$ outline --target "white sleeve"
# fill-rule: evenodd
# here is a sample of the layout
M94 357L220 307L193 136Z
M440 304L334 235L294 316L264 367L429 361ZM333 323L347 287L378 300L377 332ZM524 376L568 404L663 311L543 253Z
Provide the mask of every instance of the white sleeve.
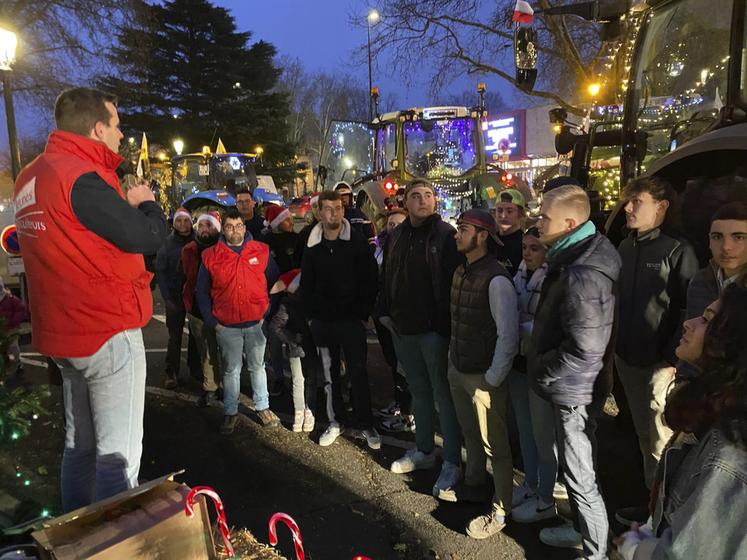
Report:
M511 369L514 357L518 351L519 329L517 296L513 285L508 279L502 276L495 276L489 286L489 301L491 313L497 329L497 340L492 362L485 375L486 382L491 385L497 387L505 380Z

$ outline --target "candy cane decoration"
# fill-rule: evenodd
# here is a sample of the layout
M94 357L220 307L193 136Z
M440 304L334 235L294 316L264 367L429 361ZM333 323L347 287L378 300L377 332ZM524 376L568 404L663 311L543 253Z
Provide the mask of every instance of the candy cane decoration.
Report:
M299 527L295 521L287 514L278 512L272 515L269 521L269 525L268 529L270 545L277 546L278 542L276 525L278 521L284 523L290 530L292 534L296 557L296 560L304 560L305 556Z
M232 558L235 554L234 549L230 541L230 532L228 528L223 503L215 490L206 486L196 486L187 494L186 501L185 513L190 518L194 516L194 503L197 495L202 494L209 496L213 501L217 512L219 528L227 554Z

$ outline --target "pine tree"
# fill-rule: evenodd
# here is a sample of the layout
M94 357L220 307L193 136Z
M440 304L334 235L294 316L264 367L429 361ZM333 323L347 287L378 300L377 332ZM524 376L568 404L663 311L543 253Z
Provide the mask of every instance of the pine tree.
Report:
M237 31L234 19L226 9L214 6L206 0L169 0L160 5L141 4L144 24L123 28L118 35L119 45L108 54L111 65L119 70L101 80L99 86L118 95L123 127L146 132L153 142L169 146L177 136L185 141L186 151L199 151L202 146L212 143L213 148L219 136L230 151L250 151L259 144L264 148L263 161L269 167L287 162L292 158L294 147L288 143L288 126L286 121L289 111L287 95L273 91L281 72L274 64L275 47L261 40L250 45L251 33Z

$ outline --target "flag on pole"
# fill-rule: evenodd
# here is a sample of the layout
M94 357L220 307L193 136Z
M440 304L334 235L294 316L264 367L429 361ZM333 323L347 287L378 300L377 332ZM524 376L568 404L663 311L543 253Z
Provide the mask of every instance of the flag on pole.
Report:
M136 174L137 177L142 178L147 174L149 174L149 165L148 146L147 139L145 133L143 133L142 138L140 151L138 159Z
M227 153L225 146L223 144L221 139L219 137L218 141L215 154L223 154Z
M533 15L534 11L528 2L524 0L517 0L515 8L513 14L513 22L521 23L531 25L533 20Z

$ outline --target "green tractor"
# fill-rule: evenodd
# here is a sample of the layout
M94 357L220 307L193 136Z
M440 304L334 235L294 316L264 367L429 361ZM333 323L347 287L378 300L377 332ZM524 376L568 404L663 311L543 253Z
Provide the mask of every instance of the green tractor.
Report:
M546 15L576 15L601 23L603 36L613 37L625 18L639 29L631 44L623 45L630 54L627 75L621 85L624 96L622 110L603 106L593 109L590 127L574 131L562 109L551 110L551 118L562 129L556 138L557 152L571 156L570 174L589 187L590 163L600 153L614 154L619 160L619 176L621 186L637 176L653 176L667 179L681 195L680 230L691 240L703 262L708 258L708 228L713 211L728 201L747 199L747 0L646 0L631 6L627 0L576 3L544 10ZM515 48L517 80L530 90L536 77L536 57L528 56L537 52L537 35L531 27L517 26ZM620 239L624 216L619 204L611 212L606 231L614 241Z
M423 177L431 181L436 188L440 213L445 219L454 220L462 211L474 207L488 207L493 204L500 189L515 185L516 181L497 164L487 161L484 131L487 127L487 111L481 103L478 107L438 107L416 108L382 114L369 123L334 120L327 135L318 175L322 188L330 189L339 181L349 181L354 191L357 204L378 227L382 224L382 217L390 207L400 205L404 184L416 177ZM507 155L515 139L508 135L502 140Z

